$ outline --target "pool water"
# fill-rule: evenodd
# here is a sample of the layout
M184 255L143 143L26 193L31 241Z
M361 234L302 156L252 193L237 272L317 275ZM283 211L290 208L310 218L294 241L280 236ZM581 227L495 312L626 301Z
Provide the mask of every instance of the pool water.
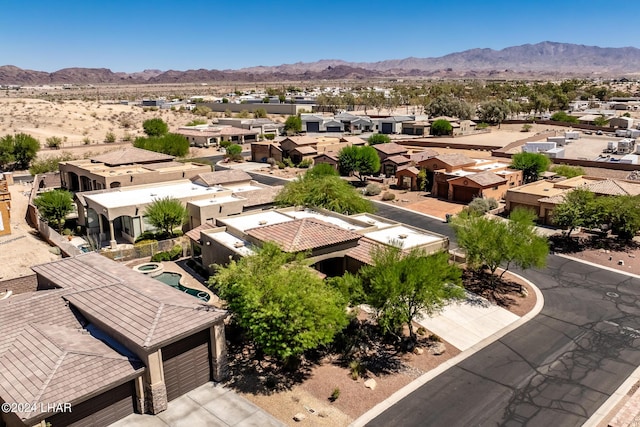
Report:
M209 302L210 296L207 292L201 291L183 286L179 283L182 275L178 273L168 272L164 272L153 278L160 281L181 291L200 299L205 302Z

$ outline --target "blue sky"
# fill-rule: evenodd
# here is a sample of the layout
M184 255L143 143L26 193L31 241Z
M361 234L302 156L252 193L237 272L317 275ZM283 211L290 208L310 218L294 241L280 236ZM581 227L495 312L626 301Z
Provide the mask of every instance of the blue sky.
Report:
M288 1L250 0L208 1L70 0L2 0L0 9L3 19L0 28L0 65L13 65L26 69L53 71L67 67L95 67L128 72L146 69L176 70L199 69L234 69L251 66L314 61L321 59L339 59L368 62L409 57L433 57L477 47L499 49L520 44L554 41L607 47L640 46L640 27L631 18L640 12L638 0L618 0L615 5L616 16L602 0L526 1L479 0L439 1L395 1L361 0Z

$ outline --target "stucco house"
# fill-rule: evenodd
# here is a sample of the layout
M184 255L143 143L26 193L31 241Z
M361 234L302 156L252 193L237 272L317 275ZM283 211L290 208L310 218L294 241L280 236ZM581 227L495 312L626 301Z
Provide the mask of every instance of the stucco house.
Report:
M12 412L0 411L0 424L9 427L19 427L49 424L53 426L81 426L104 427L134 413L158 414L166 409L169 402L212 380L221 381L227 376L226 345L223 322L228 313L94 252L33 267L38 279L33 291L19 294L0 301L0 323L4 327L0 339L0 402L38 403Z

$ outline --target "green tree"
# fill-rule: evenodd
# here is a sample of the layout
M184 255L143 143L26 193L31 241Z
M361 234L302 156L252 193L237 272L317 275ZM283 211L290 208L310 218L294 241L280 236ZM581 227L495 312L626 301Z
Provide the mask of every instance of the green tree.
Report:
M150 137L159 137L167 134L169 129L167 124L160 118L154 118L143 121L143 129L145 134Z
M594 119L594 125L604 127L605 125L606 127L609 122L609 120L603 116L599 116Z
M31 164L29 171L33 176L44 173L51 172L59 172L59 163L64 161L75 160L74 156L69 152L63 151L61 155L57 156L52 156L41 159L34 160Z
M370 145L374 145L384 143L390 143L391 141L390 137L388 135L382 134L372 134L367 140L368 144Z
M242 159L242 148L240 145L236 144L231 144L225 148L225 153L226 151L225 157L233 161L243 160Z
M287 135L296 134L302 132L302 123L301 118L297 115L289 116L286 120L284 126L284 130Z
M568 178L584 175L585 173L584 169L578 166L560 165L551 167L551 171L561 176Z
M6 135L0 139L0 168L5 168L9 165L15 162L14 149L14 140L12 135Z
M38 140L27 134L19 133L12 137L14 143L13 150L13 156L14 156L17 168L22 170L28 168L32 160L36 158L37 153L40 148L40 144Z
M467 103L449 95L442 94L435 97L425 105L425 113L432 117L444 116L455 117L463 120L470 119L473 113L473 108Z
M222 298L226 301L235 321L265 354L277 357L287 366L295 366L298 358L307 350L331 343L336 335L347 325L346 304L341 294L335 289L327 285L304 261L304 256L284 253L275 244L265 243L255 255L244 257L237 261L232 260L226 267L216 265L216 275L211 278L209 283L218 289Z
M546 156L542 154L536 153L521 152L513 155L512 158L511 168L523 171L523 179L525 183L533 182L538 180L540 175L548 169L551 163L550 159Z
M381 249L374 249L372 255L373 265L363 267L359 273L367 303L376 310L379 324L388 332L396 334L404 324L408 326L410 338L415 341L416 337L413 326L413 319L423 313L431 315L440 310L452 300L464 298L465 293L461 286L461 270L456 266L449 263L449 256L447 252L438 252L427 256L422 249L414 249L405 254L398 246L387 246Z
M431 125L431 134L437 136L447 135L451 135L453 128L451 124L448 120L443 119L439 119L434 121Z
M477 112L479 119L483 122L500 125L507 117L509 113L509 108L507 104L501 101L488 101L481 104L480 105Z
M165 154L180 157L186 156L189 152L189 141L184 136L176 134L171 133L158 137L150 137L146 138L142 137L136 138L133 144L134 147L140 148Z
M380 160L376 150L370 146L355 146L353 145L342 148L338 154L338 165L342 174L347 175L352 173L362 182L366 180L366 175L370 175L376 173L380 170Z
M267 116L267 111L263 108L259 108L254 111L254 117L257 118L266 118Z
M325 208L340 213L350 214L374 211L373 203L365 198L352 186L346 181L335 175L328 175L318 176L313 172L315 168L311 168L305 175L287 183L281 191L276 195L275 203L280 206L301 206Z
M330 176L339 176L338 172L331 164L324 163L317 164L307 171L306 176L317 178L315 177Z
M595 197L594 193L586 189L580 188L575 188L564 195L563 202L554 207L552 214L554 224L560 227L568 227L566 237L569 238L572 231L576 228L590 225L592 220L590 213L593 208L593 202Z
M170 197L155 199L145 210L144 215L149 223L155 227L165 232L168 236L172 236L175 228L180 227L186 222L188 217L187 210L179 200Z
M65 190L53 190L51 191L46 191L34 199L34 204L38 209L39 215L60 233L64 227L66 216L73 211L73 197L71 193Z
M578 119L576 117L568 115L565 111L560 111L553 114L550 119L553 121L563 122L570 123L578 123Z
M607 225L613 234L617 235L619 239L629 241L640 231L640 196L634 196L622 195L620 196L615 196L599 197L594 200L593 209L589 214L590 218L595 218L598 223Z
M479 269L485 267L490 271L492 279L491 286L495 284L495 274L500 265L504 269L499 278L509 269L511 265L515 265L522 269L534 267L542 268L545 264L549 249L547 240L536 233L534 225L535 214L526 209L517 208L510 213L509 221L488 218L469 211L464 211L452 219L451 224L455 232L459 246L465 251L467 264L472 268Z
M427 174L426 169L420 169L418 174L417 176L418 184L418 188L422 191L429 191L429 182Z

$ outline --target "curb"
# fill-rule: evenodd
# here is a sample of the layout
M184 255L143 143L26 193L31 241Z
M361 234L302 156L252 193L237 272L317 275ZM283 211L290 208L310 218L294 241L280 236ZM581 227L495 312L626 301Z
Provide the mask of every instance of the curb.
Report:
M539 288L530 281L515 273L510 272L531 286L536 296L536 304L529 312L516 321L490 336L484 339L468 349L431 370L427 372L409 384L397 391L352 422L349 427L359 427L363 426L408 395L434 378L464 360L501 338L508 333L516 329L529 321L539 314L544 305L544 298Z
M556 256L574 261L602 269L636 278L640 279L640 275L639 275L610 267L595 263L577 258L567 255L563 254L555 253Z

